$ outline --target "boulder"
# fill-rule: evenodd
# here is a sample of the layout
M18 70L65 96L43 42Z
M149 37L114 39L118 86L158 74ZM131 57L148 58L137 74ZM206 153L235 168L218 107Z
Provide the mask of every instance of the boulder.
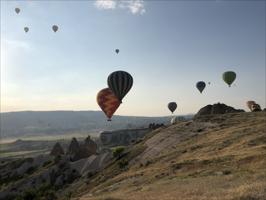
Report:
M64 151L62 147L58 141L54 146L51 152L50 151L50 155L55 156L59 156L64 154Z

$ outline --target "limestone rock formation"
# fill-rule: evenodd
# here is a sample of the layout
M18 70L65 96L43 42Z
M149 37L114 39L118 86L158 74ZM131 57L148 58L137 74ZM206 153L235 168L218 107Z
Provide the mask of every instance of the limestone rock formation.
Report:
M55 156L59 156L64 154L64 151L62 147L58 141L54 146L51 152L50 151L50 155Z
M111 146L128 145L134 141L144 137L147 133L151 131L151 129L149 128L143 128L141 129L126 129L110 131L105 131L100 133L100 138L101 142L103 145L111 147Z
M262 110L259 104L252 104L251 109L252 112L255 112L262 111Z
M73 138L72 139L67 151L67 154L72 154L72 155L77 153L79 149L79 144L76 138L75 137Z
M194 119L204 115L219 114L232 113L241 112L245 112L245 111L240 109L236 109L230 106L225 105L227 104L218 103L217 104L209 105L206 106L200 109L196 115L195 114Z
M87 147L88 152L91 154L96 154L97 149L97 145L90 137L89 135L85 140L85 144L84 145L86 149Z
M73 138L68 149L67 153L70 157L71 161L76 161L90 156L96 154L97 150L97 145L89 136L85 139L84 143L80 144L78 142L76 139L77 138Z

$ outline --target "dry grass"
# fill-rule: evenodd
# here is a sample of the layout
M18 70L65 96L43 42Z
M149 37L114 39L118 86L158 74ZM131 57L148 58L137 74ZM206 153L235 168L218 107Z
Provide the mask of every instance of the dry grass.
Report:
M81 196L80 200L106 200L110 199L127 200L158 200L226 200L266 200L266 112L258 113L246 113L209 116L194 122L185 122L154 132L141 143L131 149L132 152L139 152L136 154L132 153L127 157L130 161L129 169L122 171L117 169L115 163L104 171L101 176L106 177L101 181L97 180L99 176L91 180L91 183L84 187L85 193Z

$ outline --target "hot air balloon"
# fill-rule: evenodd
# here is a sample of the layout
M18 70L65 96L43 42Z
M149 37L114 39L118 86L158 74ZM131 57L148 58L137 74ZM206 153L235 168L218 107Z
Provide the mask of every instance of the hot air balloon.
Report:
M15 11L18 15L20 11L20 9L19 8L15 8Z
M247 101L246 103L247 107L251 110L249 111L252 111L252 105L256 104L256 102L254 101Z
M120 105L120 101L119 100L114 94L111 89L107 88L103 88L97 95L97 102L100 107L107 117L109 122L111 119L114 113Z
M27 33L29 30L29 28L28 27L24 27L24 31Z
M176 110L177 106L176 102L169 102L168 104L168 108L172 113Z
M212 82L208 82L208 85L212 84L210 83Z
M202 92L206 86L205 82L204 81L200 81L198 82L197 82L196 86L197 88L200 92L201 94Z
M224 72L223 75L223 79L229 86L230 87L232 83L233 83L236 78L236 73L232 71L226 71L228 72Z
M58 30L58 26L57 25L53 25L52 28L54 32L57 32Z
M120 50L118 49L117 49L114 51L118 54Z
M121 103L122 101L122 100L129 91L131 88L133 84L133 79L131 75L127 72L123 71L116 71L112 73L108 76L107 82L109 87L113 92L119 100Z

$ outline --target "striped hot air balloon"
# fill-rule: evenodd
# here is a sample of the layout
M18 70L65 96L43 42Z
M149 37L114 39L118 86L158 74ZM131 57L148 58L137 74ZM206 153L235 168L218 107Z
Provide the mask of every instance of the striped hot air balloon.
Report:
M107 88L103 88L105 89L100 90L97 95L97 102L100 107L107 117L109 122L111 119L113 115L120 105L120 101L119 100L114 94L111 89Z
M133 84L133 79L131 75L127 72L123 71L116 71L112 73L108 76L108 78L107 82L109 87L113 92L119 100L121 103L122 101L122 100L125 96L130 90Z

